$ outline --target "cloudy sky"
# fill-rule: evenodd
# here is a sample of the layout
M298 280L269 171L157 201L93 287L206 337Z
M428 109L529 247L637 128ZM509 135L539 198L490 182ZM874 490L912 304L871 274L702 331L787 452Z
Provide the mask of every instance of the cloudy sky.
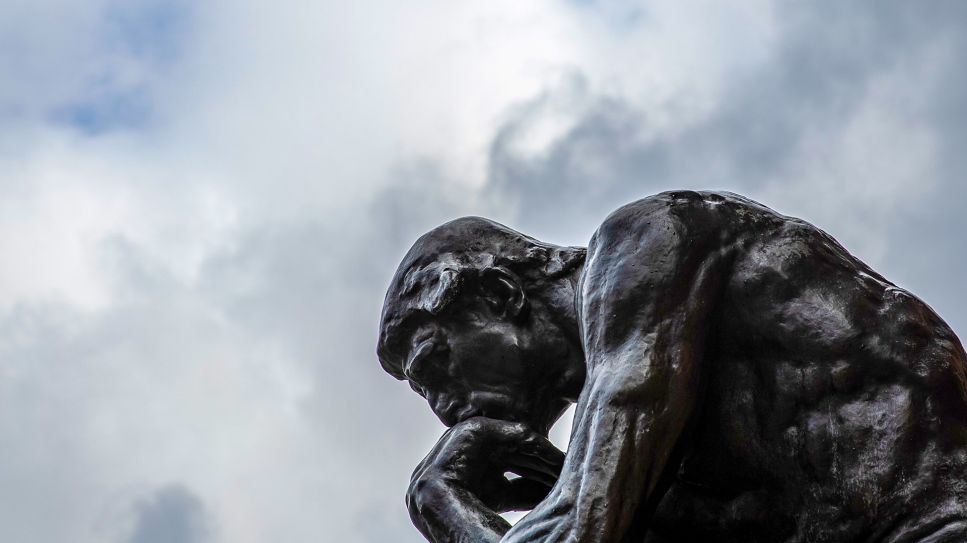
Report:
M967 288L964 284L967 189L967 2L883 2L480 1L379 1L0 0L0 398L0 541L23 542L420 542L406 516L402 498L410 472L443 429L419 397L381 371L374 355L378 311L390 276L414 237L445 220L467 214L487 216L553 243L583 245L608 211L635 198L672 188L730 189L817 224L886 276L924 298L961 334L967 334Z

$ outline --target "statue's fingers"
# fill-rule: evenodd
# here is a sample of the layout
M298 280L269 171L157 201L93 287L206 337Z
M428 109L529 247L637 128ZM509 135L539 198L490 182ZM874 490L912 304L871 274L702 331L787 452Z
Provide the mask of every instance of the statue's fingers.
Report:
M523 451L518 454L518 462L525 461L533 469L538 470L555 478L559 477L563 467L563 457L559 459L555 458L551 459L546 456Z
M563 463L564 453L558 449L547 437L532 430L523 423L508 423L500 421L499 434L502 438L500 442L516 451L543 457L552 463Z
M552 484L557 480L563 465L564 453L556 448L548 439L535 433L529 433L525 438L515 442L511 448L507 450L505 459L509 464L526 470L534 478Z

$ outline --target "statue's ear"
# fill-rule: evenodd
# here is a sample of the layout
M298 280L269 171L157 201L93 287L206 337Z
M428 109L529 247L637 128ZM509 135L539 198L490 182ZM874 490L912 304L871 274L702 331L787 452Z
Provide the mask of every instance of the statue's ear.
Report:
M549 251L547 257L547 262L543 269L544 273L551 277L555 277L573 268L577 263L585 258L585 252L572 247L566 248L555 248Z
M480 289L483 298L496 314L512 318L516 318L522 314L527 306L527 300L519 277L515 274L502 266L486 267L481 273Z

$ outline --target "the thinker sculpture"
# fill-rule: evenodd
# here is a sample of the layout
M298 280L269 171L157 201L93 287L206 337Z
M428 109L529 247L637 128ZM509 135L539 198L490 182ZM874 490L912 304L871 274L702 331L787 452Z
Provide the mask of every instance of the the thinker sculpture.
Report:
M460 218L423 235L407 253L390 285L383 310L377 355L386 371L410 384L449 429L414 472L406 500L415 526L432 542L713 542L967 542L967 357L956 335L924 302L877 274L818 228L731 193L667 192L624 206L607 217L585 248L551 246L483 218ZM571 402L578 402L566 457L546 439L549 428ZM498 512L533 509L512 528Z

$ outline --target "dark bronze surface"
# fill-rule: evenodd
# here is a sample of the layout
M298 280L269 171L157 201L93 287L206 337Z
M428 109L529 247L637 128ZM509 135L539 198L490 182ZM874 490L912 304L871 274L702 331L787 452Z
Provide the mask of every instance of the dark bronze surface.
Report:
M967 542L967 357L957 336L924 302L876 273L818 228L732 193L677 191L645 198L616 210L595 232L587 249L545 244L489 220L471 217L451 221L422 236L408 252L391 283L383 307L378 352L383 368L424 396L448 429L414 473L406 497L412 521L432 542ZM548 429L571 402L578 402L567 457L546 440ZM512 528L498 512L534 509Z

